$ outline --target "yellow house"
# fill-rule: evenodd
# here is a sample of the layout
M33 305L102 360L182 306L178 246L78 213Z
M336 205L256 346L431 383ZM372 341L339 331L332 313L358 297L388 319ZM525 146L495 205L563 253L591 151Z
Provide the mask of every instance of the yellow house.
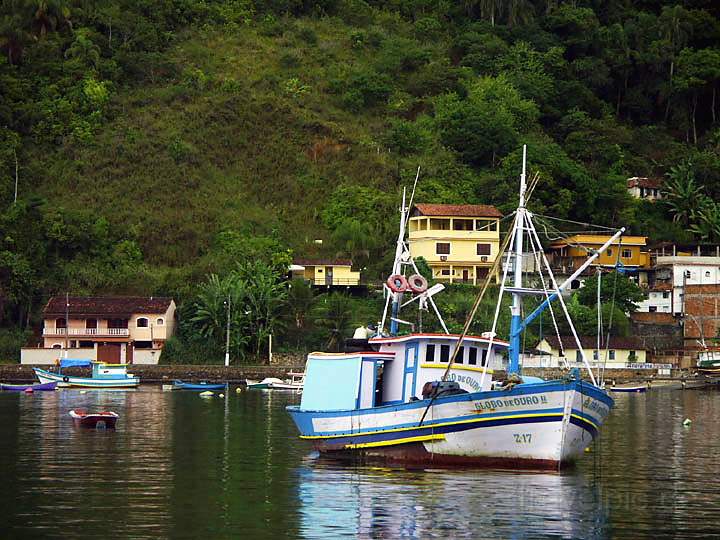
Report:
M548 259L553 266L564 272L572 272L581 266L593 252L597 250L610 239L610 235L579 234L564 239L552 242L547 251ZM614 242L611 246L596 259L591 266L614 267L618 262L630 269L650 268L650 257L648 252L644 250L647 243L647 237L641 236L623 236Z
M611 337L609 346L602 345L599 353L597 347L597 338L593 336L580 337L580 342L586 358L592 365L604 364L609 368L624 368L632 364L645 364L647 360L645 347L641 340L631 337L626 338L620 337ZM539 342L536 349L557 358L565 357L570 364L578 364L582 362L581 354L573 337L561 337L562 347L556 335L547 336Z
M293 278L303 278L315 286L357 286L360 282L360 272L356 271L352 271L352 261L341 259L334 260L324 259L313 260L307 259L296 259L290 269Z
M426 204L418 203L411 208L408 236L410 252L413 258L422 256L428 263L433 273L433 278L439 281L471 283L475 284L486 277L498 254L500 242L500 230L499 221L503 214L494 207L487 205L464 205Z

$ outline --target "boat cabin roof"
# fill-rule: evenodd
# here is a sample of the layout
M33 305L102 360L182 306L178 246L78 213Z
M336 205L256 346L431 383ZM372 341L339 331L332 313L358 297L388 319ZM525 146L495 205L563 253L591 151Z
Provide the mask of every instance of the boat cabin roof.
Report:
M400 336L380 337L373 337L368 340L368 344L386 344L403 343L409 341L416 341L421 340L434 341L438 340L443 341L450 341L457 342L461 335L455 334L431 333L415 333ZM469 342L482 343L487 344L490 340L489 338L480 336L468 335L463 338L463 343ZM493 347L504 348L510 346L507 341L495 338L493 340Z

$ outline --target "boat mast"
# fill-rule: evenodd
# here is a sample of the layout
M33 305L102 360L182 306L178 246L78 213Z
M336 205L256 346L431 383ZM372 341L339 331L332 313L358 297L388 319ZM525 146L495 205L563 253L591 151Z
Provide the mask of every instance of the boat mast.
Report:
M514 265L514 290L512 294L511 319L511 330L510 334L508 374L516 374L520 372L519 358L520 354L520 330L522 323L521 313L522 309L522 298L519 292L522 287L523 234L525 219L526 164L527 145L523 145L523 162L520 183L519 203L513 232L515 236L514 246L515 250Z
M400 210L400 224L393 267L392 275L400 274L402 271L402 257L404 250L404 241L406 221L406 189L403 188L402 204ZM393 292L393 299L390 323L390 335L397 335L398 329L398 323L397 318L399 314L400 305L402 300L402 292Z

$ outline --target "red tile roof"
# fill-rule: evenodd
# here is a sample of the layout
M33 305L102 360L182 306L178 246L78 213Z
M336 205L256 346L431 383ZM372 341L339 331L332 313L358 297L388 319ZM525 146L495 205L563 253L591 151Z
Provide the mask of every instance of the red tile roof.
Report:
M644 177L632 177L627 180L627 187L630 188L637 187L655 189L660 189L662 186L662 182L660 179L656 179Z
M496 208L490 205L460 205L436 204L416 203L414 207L413 215L436 216L469 217L491 217L498 218L502 217L502 213Z
M352 266L352 260L348 259L294 259L292 263L302 266Z
M643 343L640 339L634 337L611 337L609 349L632 350L646 349ZM597 336L582 336L579 339L583 349L593 350L597 348ZM560 337L565 350L577 348L577 344L572 336ZM543 337L553 349L559 349L559 342L557 336L553 335ZM605 349L607 344L601 343L602 348Z
M45 317L55 316L64 317L67 309L68 315L95 316L115 316L119 318L126 317L139 313L156 314L162 314L166 312L173 299L165 297L69 297L68 301L69 307L66 308L66 296L52 296L42 312Z

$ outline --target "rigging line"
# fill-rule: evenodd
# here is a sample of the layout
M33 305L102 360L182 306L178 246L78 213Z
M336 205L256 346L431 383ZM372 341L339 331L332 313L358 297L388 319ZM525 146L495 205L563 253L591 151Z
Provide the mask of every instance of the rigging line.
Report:
M552 305L549 296L546 283L542 271L542 265L540 259L540 254L545 255L540 244L536 252L536 241L533 235L529 235L530 245L531 248L536 261L538 272L543 288L545 299L548 303L548 306L559 346L559 351L566 367L569 368L568 362L564 355L564 347L560 336L559 329Z
M493 275L496 273L498 268L501 263L503 254L514 234L507 234L499 250L491 268L487 275L481 291L478 295L471 310L466 319L462 333L459 337L447 367L440 381L446 381L449 372L456 359L462 343L468 332L473 319L478 308L488 288ZM438 395L436 391L425 409L418 425L421 426L430 408ZM487 369L487 361L489 360L489 348L486 356L486 364L485 369ZM492 335L489 342L490 349L492 342ZM515 220L517 223L517 215Z
M620 257L622 250L622 235L619 239L618 251L616 259L612 298L611 303L611 309L606 340L606 352L602 372L602 376L601 380L603 380L609 353L610 341L613 322L614 314L615 300L617 288L617 282L619 273L618 268L620 261ZM600 309L599 305L597 309Z
M596 227L602 230L613 231L617 230L617 229L596 224L589 223L587 222L583 222L549 216L539 214L535 214L535 217L538 217L555 221L563 222L592 227Z

